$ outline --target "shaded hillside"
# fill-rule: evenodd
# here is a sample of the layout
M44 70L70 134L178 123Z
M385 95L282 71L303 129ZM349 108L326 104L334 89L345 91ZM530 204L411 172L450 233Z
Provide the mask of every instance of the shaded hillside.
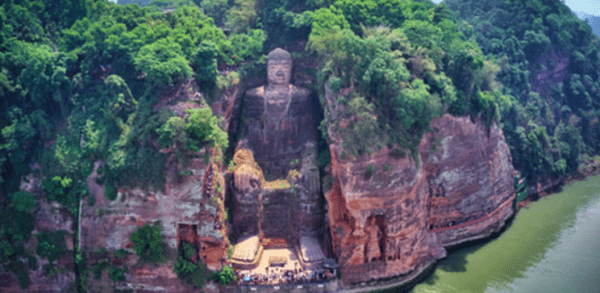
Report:
M497 1L447 0L446 5L469 24L463 31L477 41L487 56L496 59L501 68L497 78L504 86L504 91L516 97L518 104L503 110L503 126L512 152L515 168L523 172L530 180L541 181L576 172L581 163L587 160L587 155L597 154L600 149L600 111L600 50L599 39L593 35L590 26L577 18L561 1L547 0L525 1L518 0Z
M588 14L584 12L575 12L575 13L581 20L585 21L589 24L592 29L592 30L595 35L600 37L600 16L599 16Z

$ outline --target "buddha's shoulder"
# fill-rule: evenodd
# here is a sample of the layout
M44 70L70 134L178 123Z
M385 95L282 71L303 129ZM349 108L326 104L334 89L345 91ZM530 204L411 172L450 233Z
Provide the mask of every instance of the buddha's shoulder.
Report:
M310 90L306 88L292 85L290 85L291 89L292 89L291 92L293 96L298 97L308 97L310 94Z
M265 88L264 86L260 86L260 87L253 88L246 91L246 95L248 96L259 97L263 97L265 92Z

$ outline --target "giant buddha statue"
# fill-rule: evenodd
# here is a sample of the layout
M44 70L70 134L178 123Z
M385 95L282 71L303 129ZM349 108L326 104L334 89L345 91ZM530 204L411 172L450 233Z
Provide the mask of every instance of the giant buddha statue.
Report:
M292 74L292 60L289 52L278 48L268 53L267 73L268 81L267 85L248 90L243 97L242 108L242 119L238 137L240 138L234 156L232 217L234 233L241 237L261 234L268 238L298 239L303 236L316 235L323 224L323 214L321 208L319 172L316 165L318 125L318 102L308 89L294 86L290 83Z

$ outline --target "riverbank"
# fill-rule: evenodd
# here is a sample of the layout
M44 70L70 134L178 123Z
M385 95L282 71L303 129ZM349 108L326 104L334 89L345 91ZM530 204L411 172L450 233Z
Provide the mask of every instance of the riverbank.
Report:
M468 243L451 248L446 259L440 260L434 273L412 290L416 293L435 292L562 292L568 291L579 292L596 292L600 286L597 274L600 269L600 188L600 174L579 181L571 182L559 192L530 203L527 209L522 210L506 223L506 228L486 239Z
M565 178L553 179L555 180L549 179L543 184L539 182L535 185L529 187L530 191L528 197L521 201L518 205L517 211L521 208L525 207L532 202L537 201L539 198L547 196L561 191L562 187L574 182L583 180L589 177L600 174L600 155L584 158L578 170L577 174L566 176Z

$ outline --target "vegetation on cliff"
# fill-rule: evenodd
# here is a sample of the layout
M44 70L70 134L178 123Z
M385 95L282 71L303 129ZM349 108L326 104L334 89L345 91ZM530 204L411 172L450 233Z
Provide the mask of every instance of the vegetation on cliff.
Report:
M151 107L157 100L161 88L196 77L201 87L212 88L217 82L217 64L236 65L262 45L264 39L254 32L242 37L237 34L226 35L196 6L182 5L170 13L163 13L160 9L142 8L136 5L121 6L108 1L67 0L63 1L27 1L9 0L0 4L0 127L0 207L5 218L0 226L2 251L0 265L22 277L22 285L26 286L27 259L34 254L24 248L34 224L38 201L56 201L68 208L75 217L78 213L79 203L88 193L85 181L93 169L93 162L101 160L106 163L99 183L106 185L109 196L116 197L116 187L137 186L148 188L163 188L166 155L161 153L156 142L172 124L168 123L176 114L164 109L155 110ZM226 147L226 137L209 108L189 114L190 145L196 149L208 145ZM24 209L20 201L19 185L24 176L32 172L43 181L42 193L24 197L34 199L32 206ZM230 39L249 37L254 39L254 47L243 47ZM10 219L19 219L18 230Z
M320 82L336 95L335 101L327 100L326 119L332 126L333 131L341 136L346 154L352 156L358 156L372 152L385 145L415 151L424 132L428 131L430 120L447 112L459 115L469 114L473 117L481 113L488 123L498 118L498 101L509 99L501 94L500 87L494 80L498 67L486 59L476 43L462 33L461 25L453 22L451 12L442 5L418 1L371 0L367 1L341 1L336 1L327 8L321 8L313 13L312 30L309 37L308 48L317 52L320 59Z
M25 288L28 270L38 266L33 250L24 246L31 237L40 201L58 202L76 216L81 200L88 195L86 181L96 161L105 161L99 181L111 199L116 199L119 187L163 188L167 154L174 150L180 159L206 146L226 148L229 142L219 120L205 103L179 116L163 107L156 107L162 89L194 79L210 102L220 92L253 72L264 62L264 53L280 45L294 51L312 51L292 56L314 56L318 59L318 86L325 114L321 129L327 138L327 128L341 146L345 157L352 158L370 154L386 145L398 156L415 151L432 118L445 114L480 116L488 123L500 121L512 151L513 163L531 182L576 173L583 159L600 151L600 62L598 38L559 1L490 1L450 0L438 6L428 1L398 0L192 0L118 1L143 5L118 5L107 0L36 0L32 1L6 0L0 6L0 188L0 267L17 275ZM43 232L37 255L55 262L65 248ZM42 180L38 195L20 191L20 183L31 173ZM180 260L176 269L184 280L192 267ZM215 278L224 283L231 281L231 272L227 268ZM141 255L154 262L161 257L140 250ZM115 281L123 279L123 272L115 268L111 274ZM325 100L327 90L333 93L334 100Z
M187 242L183 242L179 249L179 253L173 267L173 271L177 274L178 278L185 283L194 285L198 288L202 288L207 278L207 269L202 261L197 257L198 253L195 247L191 244Z
M470 24L461 26L463 33L477 41L488 58L499 64L498 81L504 85L503 93L513 97L510 105L501 108L504 133L511 148L514 166L533 182L574 173L587 155L599 154L600 148L600 43L588 24L580 20L560 1L539 0L533 1L491 1L447 0L447 7Z
M159 221L157 221L151 225L148 223L140 227L133 233L132 233L130 238L133 245L133 249L140 258L141 262L156 263L164 261L164 246L161 226Z

